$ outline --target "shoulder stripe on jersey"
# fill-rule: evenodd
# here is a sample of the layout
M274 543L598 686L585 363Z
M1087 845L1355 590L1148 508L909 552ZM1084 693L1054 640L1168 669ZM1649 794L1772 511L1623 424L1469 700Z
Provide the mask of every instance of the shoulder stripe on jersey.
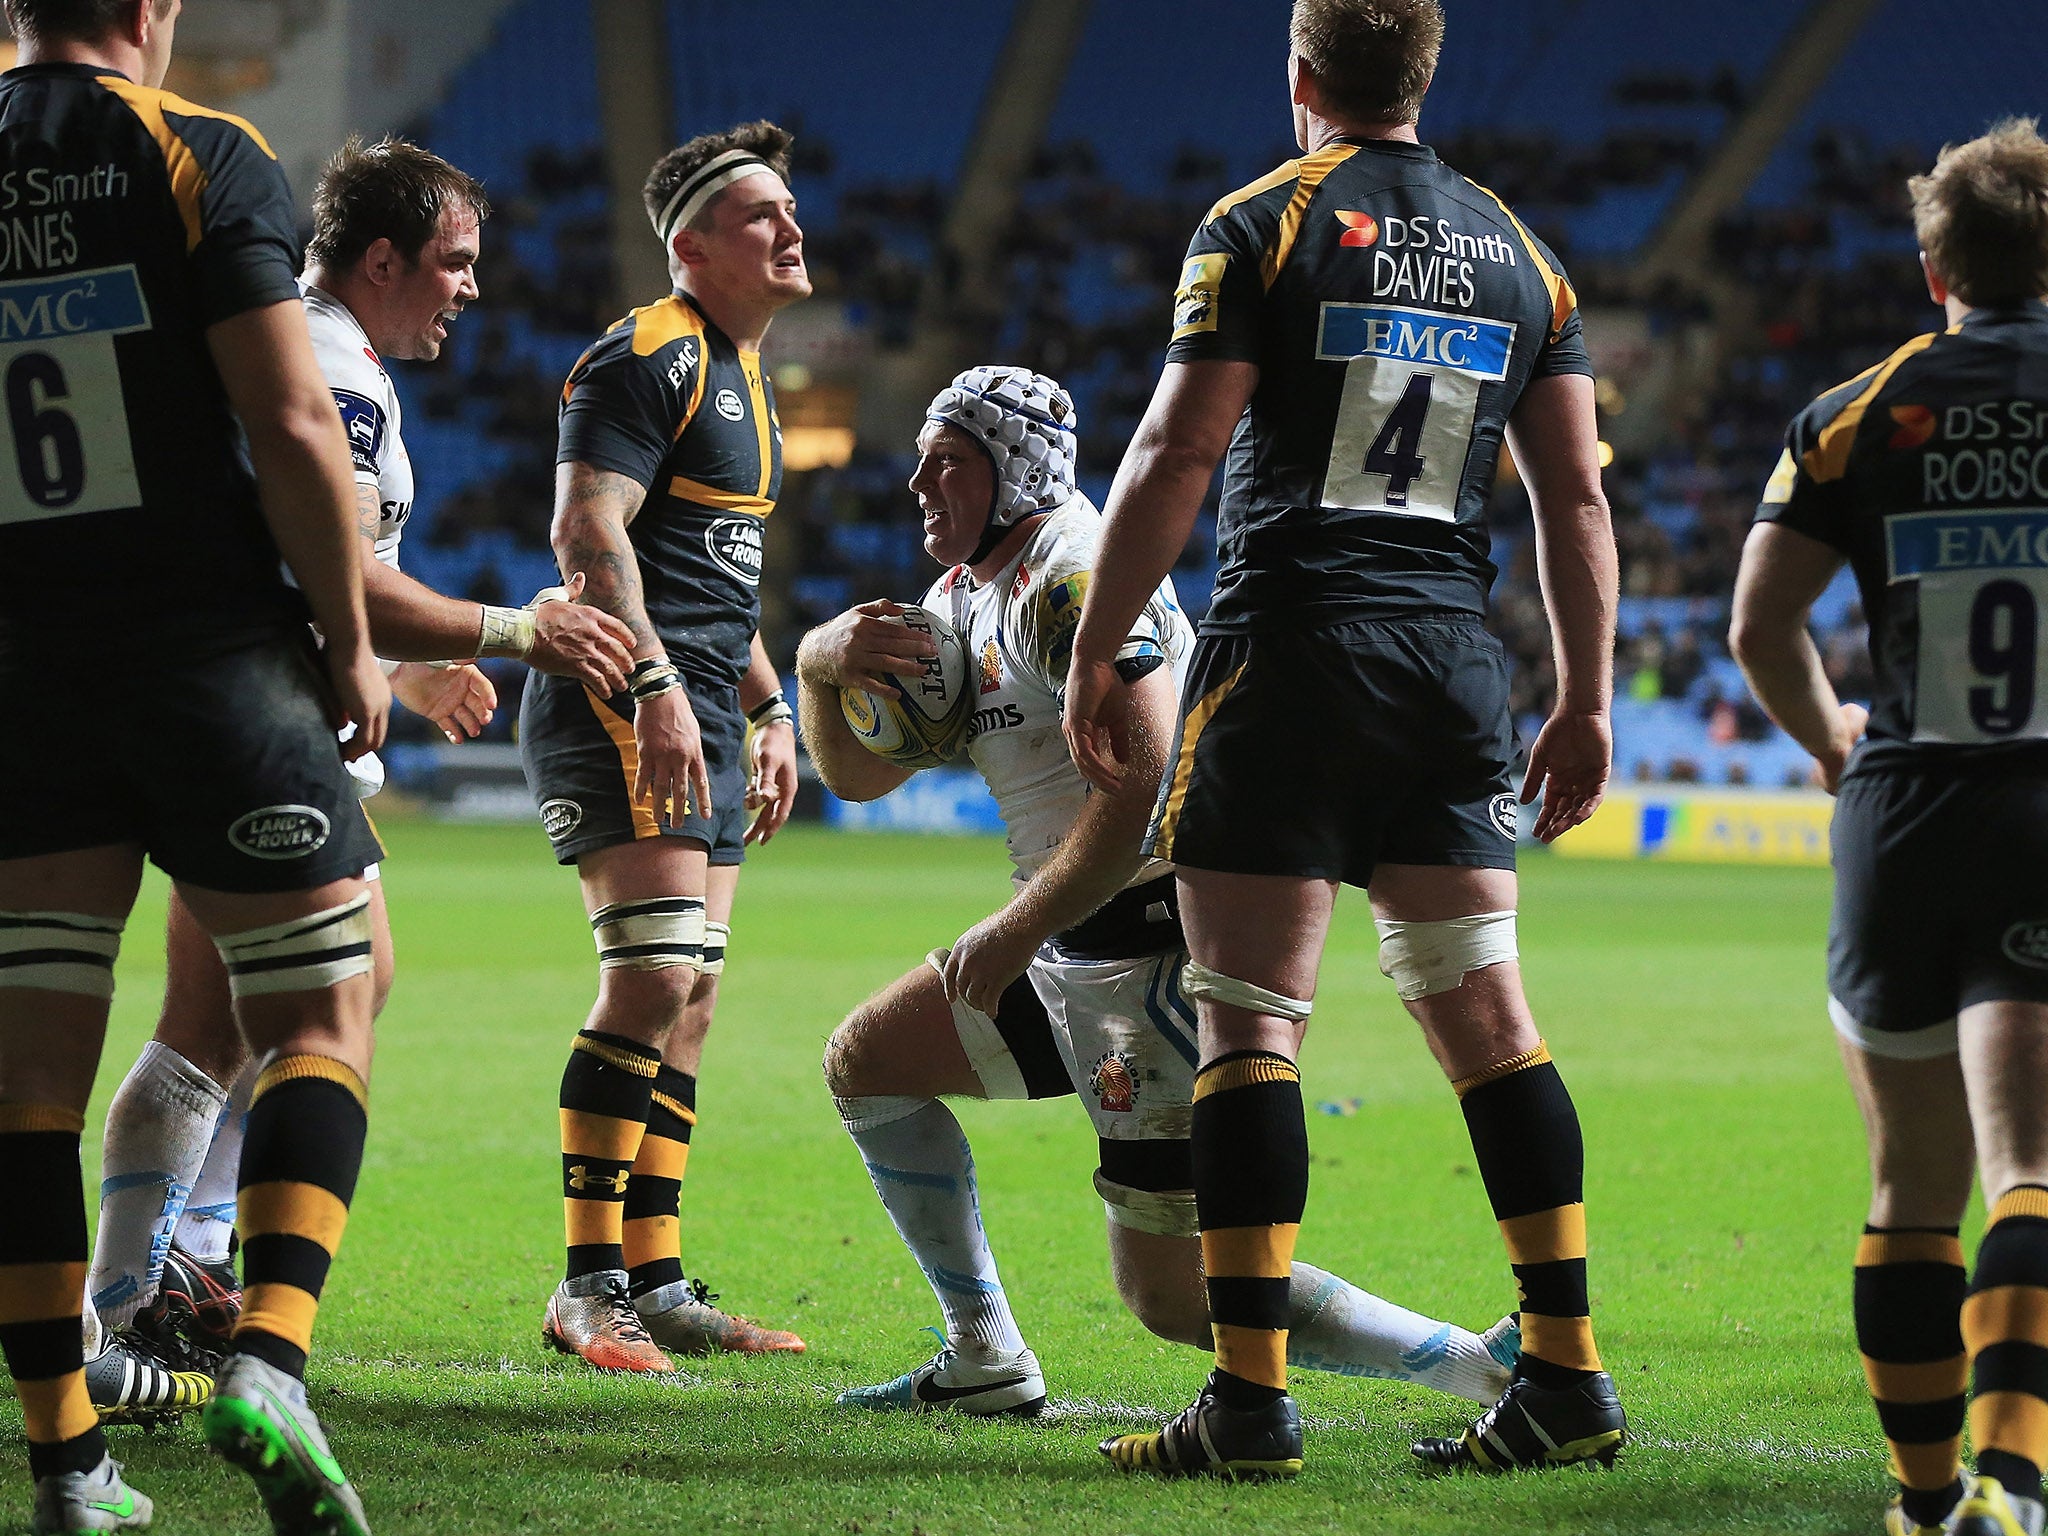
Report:
M164 155L171 186L185 226L188 254L203 238L202 200L210 179L188 145L167 120L166 111L182 116L209 118L230 123L248 135L271 160L277 157L261 133L241 117L195 104L168 92L138 85L118 75L95 76L97 82L125 103L143 124Z
M759 475L757 498L765 501L772 478L772 467L769 412L759 354L741 351L740 355L742 372L748 386L757 436ZM772 508L772 501L766 504Z
M1552 267L1542 254L1532 235L1504 201L1494 191L1466 178L1462 178L1495 203L1513 225L1545 284L1552 301L1553 313L1550 340L1555 343L1578 302L1576 294L1567 278Z
M1815 446L1802 456L1802 464L1810 478L1819 484L1840 480L1846 473L1855 436L1869 405L1901 365L1927 348L1937 338L1934 332L1914 339L1898 349L1883 363L1862 377L1868 380L1864 387L1819 434Z
M1289 257L1296 241L1308 206L1321 182L1333 170L1356 152L1356 145L1334 144L1294 162L1298 169L1298 179L1292 196L1282 215L1275 243L1267 252L1262 262L1262 280L1269 291Z
M717 510L734 511L765 517L774 510L775 502L765 496L720 490L684 476L673 476L669 485L670 495Z
M632 348L636 355L648 356L664 346L685 337L704 337L704 324L693 308L672 295L651 305L634 309L628 317L633 325Z
M1204 226L1223 216L1244 202L1262 193L1284 185L1299 174L1300 161L1289 160L1265 175L1218 200L1209 210L1202 222Z

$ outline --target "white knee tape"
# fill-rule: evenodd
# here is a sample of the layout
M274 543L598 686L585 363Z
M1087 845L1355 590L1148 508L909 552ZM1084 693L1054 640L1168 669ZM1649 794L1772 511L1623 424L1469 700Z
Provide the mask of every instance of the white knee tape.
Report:
M124 925L123 920L58 911L0 911L0 987L47 990L109 1000L114 992L113 967Z
M699 968L701 976L719 976L724 970L731 929L729 924L706 920L702 949L702 961Z
M1312 1000L1295 999L1246 981L1218 973L1190 959L1182 970L1181 979L1183 992L1191 999L1204 999L1295 1022L1305 1021L1312 1013Z
M1400 998L1410 1001L1457 988L1470 972L1517 959L1516 911L1509 910L1435 922L1404 922L1375 919L1380 938L1380 971L1394 981Z
M928 1098L909 1096L874 1095L846 1097L835 1096L834 1102L846 1130L856 1135L903 1120L921 1111L935 1101Z
M234 998L321 989L372 970L372 922L367 891L347 903L285 922L218 938L214 941L227 971L231 994Z
M1123 1228L1170 1237L1191 1237L1198 1234L1199 1228L1193 1191L1145 1191L1108 1180L1098 1168L1094 1175L1095 1188L1103 1201L1108 1219Z
M676 966L700 967L704 956L707 925L701 898L672 897L611 904L599 909L590 919L602 969L658 969Z

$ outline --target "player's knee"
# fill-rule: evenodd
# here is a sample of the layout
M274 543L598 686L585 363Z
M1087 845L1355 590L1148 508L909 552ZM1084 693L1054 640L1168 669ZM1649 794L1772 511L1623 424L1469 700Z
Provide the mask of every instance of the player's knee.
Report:
M1117 1280L1120 1299L1134 1318L1152 1334L1166 1341L1201 1348L1211 1347L1212 1341L1207 1312L1199 1297L1183 1285L1170 1284L1161 1276L1126 1269L1118 1271Z
M1213 970L1190 959L1181 971L1181 985L1186 996L1193 1000L1214 1002L1256 1014L1280 1018L1295 1023L1305 1022L1312 1014L1313 1000L1294 998L1251 982Z
M867 1048L870 1032L865 1026L865 1008L849 1016L834 1032L827 1042L822 1063L823 1074L829 1090L835 1097L859 1096L877 1091L872 1064Z
M1433 922L1410 922L1375 919L1380 936L1379 962L1382 973L1393 980L1402 1001L1410 1001L1457 989L1470 973L1518 959L1515 910L1509 910Z

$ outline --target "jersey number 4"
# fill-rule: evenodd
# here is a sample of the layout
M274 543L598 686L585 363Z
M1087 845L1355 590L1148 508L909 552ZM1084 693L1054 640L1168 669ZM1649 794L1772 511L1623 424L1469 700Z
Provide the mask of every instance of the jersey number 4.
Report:
M1406 367L1372 355L1349 361L1325 481L1323 506L1455 521L1461 485L1472 438L1481 380L1461 370Z

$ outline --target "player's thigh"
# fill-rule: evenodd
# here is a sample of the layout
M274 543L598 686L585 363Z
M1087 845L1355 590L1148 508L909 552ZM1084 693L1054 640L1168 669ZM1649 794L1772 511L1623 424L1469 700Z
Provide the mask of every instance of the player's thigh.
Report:
M1485 964L1468 970L1435 952L1443 946L1470 942L1468 935L1456 928L1436 930L1429 926L1487 914L1514 913L1518 884L1513 870L1452 864L1426 865L1385 864L1376 869L1370 893L1376 923L1419 925L1406 930L1405 940L1418 963L1457 970L1461 976L1453 985L1446 974L1443 989L1404 1001L1447 1077L1456 1082L1535 1049L1540 1041L1523 992L1519 965L1514 959L1490 959L1501 950L1490 943ZM1400 964L1388 949L1382 966L1399 980Z
M947 999L940 974L925 964L887 985L854 1009L830 1036L823 1059L828 1089L837 1097L864 1097L888 1095L985 1097L984 1086L970 1064L955 1017L956 1005Z
M2048 1004L2011 1000L1978 1002L1964 1008L1959 1019L1960 1070L1968 1091L1969 1112L1987 1205L2017 1185L2048 1186Z
M1875 1051L1844 1035L1839 1040L1845 1070L1865 1126L1872 1186L1868 1221L1878 1227L1944 1227L1959 1224L1970 1194L1974 1172L1972 1116L1959 1057L1953 1050L1930 1056L1908 1057L1880 1054L1889 1042L1880 1039Z
M707 927L704 951L707 964L694 977L680 1017L663 1048L664 1064L691 1076L698 1075L705 1041L715 1016L726 953L729 947L730 925L738 876L738 865L711 863L706 872L705 910ZM717 957L717 969L709 968L714 951Z
M1218 872L1210 869L1179 867L1177 872L1182 918L1191 958L1217 974L1301 1001L1312 1001L1337 887L1336 879ZM1293 1058L1298 1052L1305 1025L1212 999L1200 1002L1201 1054L1204 1061L1237 1050L1267 1050Z
M174 890L170 898L165 938L166 968L165 992L154 1037L158 1043L174 1051L224 1088L230 1086L247 1061L247 1049L236 1025L226 969L214 942L193 916L180 893Z

